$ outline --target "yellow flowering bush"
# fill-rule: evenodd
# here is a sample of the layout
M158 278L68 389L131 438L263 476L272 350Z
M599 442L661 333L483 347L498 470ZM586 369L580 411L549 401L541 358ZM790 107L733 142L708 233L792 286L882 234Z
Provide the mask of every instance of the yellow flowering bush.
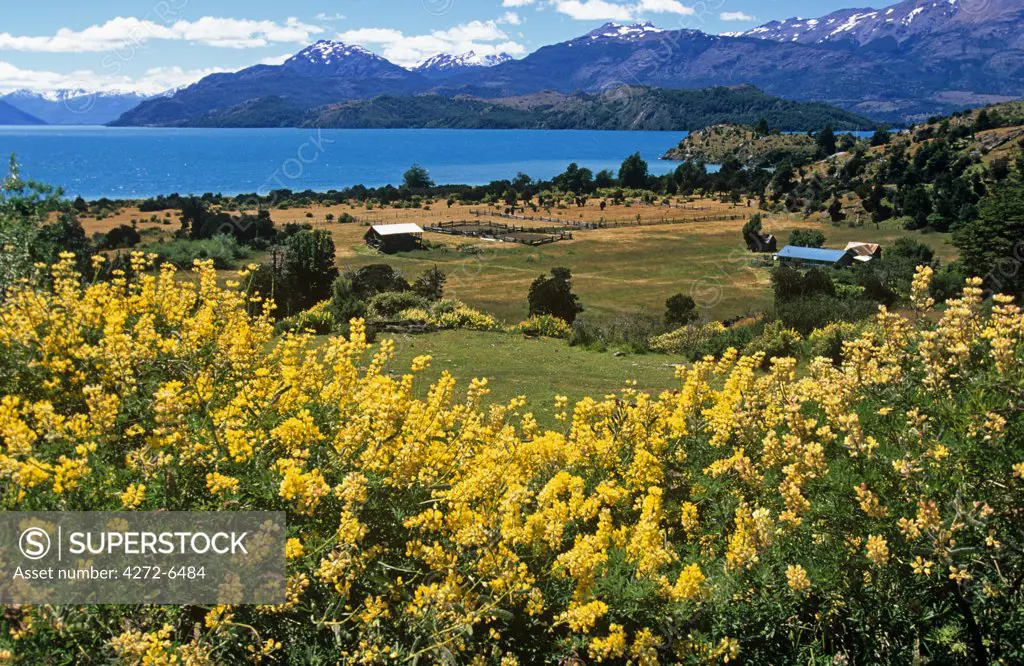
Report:
M285 332L293 332L312 331L316 333L323 334L331 332L335 325L334 317L330 309L331 302L327 300L321 302L306 310L277 322L276 331L280 333Z
M726 328L719 322L711 322L687 325L665 334L654 337L650 341L651 349L656 352L678 354L684 353L695 346L710 339L715 336L725 332Z
M544 315L534 315L513 327L512 332L532 336L567 339L573 334L572 326L561 318L546 314Z
M249 315L259 298L245 291L246 272L222 287L208 262L186 277L136 254L133 276L89 283L73 271L69 258L38 283L16 285L0 305L0 500L5 510L275 510L288 512L287 603L274 606L9 606L0 619L0 653L16 663L468 663L767 664L792 663L1022 663L1024 550L1022 314L1007 298L986 307L973 280L938 319L879 310L876 331L847 342L841 364L820 358L798 372L795 361L729 352L680 370L678 388L654 397L632 389L569 407L564 431L541 431L518 399L504 405L486 404L487 383L475 382L462 393L447 373L424 391L413 373L389 375L393 343L369 347L361 321L352 322L350 337L318 341L303 332L275 338L269 314Z
M428 309L418 308L410 308L401 312L400 319L424 322L442 329L457 329L487 331L493 331L501 328L496 319L490 315L477 311L454 299L443 299L428 305Z

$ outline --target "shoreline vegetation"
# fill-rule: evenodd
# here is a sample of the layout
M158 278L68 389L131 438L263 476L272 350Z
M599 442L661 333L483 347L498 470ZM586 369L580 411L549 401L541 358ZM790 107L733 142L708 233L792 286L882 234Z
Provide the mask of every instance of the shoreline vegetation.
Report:
M196 118L147 126L233 128L301 127L327 129L390 129L403 128L490 129L690 131L721 123L754 123L763 118L780 131L818 131L829 125L842 130L874 130L880 124L864 116L822 103L785 100L765 93L752 86L721 87L691 90L672 90L636 86L626 88L611 95L580 93L569 95L548 91L517 97L485 99L466 96L452 97L430 94L402 97L385 95L366 100L356 100L303 110L278 97L262 97L231 108L213 111ZM116 120L111 126L131 126Z

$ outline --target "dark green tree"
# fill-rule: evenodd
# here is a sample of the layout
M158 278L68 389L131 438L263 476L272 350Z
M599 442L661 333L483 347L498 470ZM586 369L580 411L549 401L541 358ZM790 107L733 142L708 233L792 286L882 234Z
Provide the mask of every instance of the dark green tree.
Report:
M141 236L137 230L131 226L122 224L112 229L105 234L99 236L98 249L106 249L133 248L141 241Z
M528 297L530 315L551 315L559 318L571 324L584 309L572 290L570 269L562 267L552 268L550 275L540 275L530 286Z
M426 169L418 164L414 164L411 168L406 171L403 176L403 185L406 190L419 190L433 188L435 184Z
M696 303L692 297L680 293L672 296L666 302L665 325L671 328L678 328L689 324L698 319L699 315L696 308Z
M901 213L913 219L911 229L924 229L928 224L928 219L933 211L932 202L928 192L922 184L903 189L900 204Z
M503 200L506 205L511 208L513 213L515 212L515 209L519 201L519 195L515 189L510 188L506 190L503 196Z
M990 173L993 180L1000 181L1009 176L1010 172L1010 164L1008 158L999 158L992 161L990 165Z
M596 174L595 179L595 186L600 189L605 189L614 187L617 183L613 171L607 169L603 169Z
M55 222L46 224L39 228L37 236L31 247L31 253L34 261L38 263L52 264L58 262L60 253L65 252L72 252L76 258L76 268L84 275L88 275L93 249L80 222L72 213L62 213ZM130 226L126 228L133 231Z
M748 222L744 224L742 231L744 238L751 234L760 234L763 229L763 222L761 214L757 213L749 218Z
M444 289L447 279L447 275L436 266L434 266L423 273L412 285L412 290L418 295L431 301L437 301L443 299Z
M995 291L1018 295L1024 294L1024 190L1024 185L1009 180L992 189L989 196L979 203L977 218L966 222L954 235L954 243L960 251L960 260L968 275L983 277L988 288Z
M789 245L812 248L820 248L824 246L826 239L824 233L818 230L810 229L798 229L791 232L789 240Z
M591 170L586 168L581 168L578 164L574 162L567 167L566 171L552 179L553 185L563 192L577 194L591 194L596 188Z
M636 189L642 189L646 188L649 175L649 168L648 164L641 156L638 151L625 159L622 164L619 171L619 180L624 187Z
M347 273L353 291L357 299L363 301L368 301L374 296L379 293L395 291L408 291L411 287L404 277L390 265L384 264L373 264L358 268Z
M891 141L892 135L890 131L884 129L880 129L875 131L870 140L870 145L873 147L888 145Z
M766 119L762 117L758 122L755 128L755 132L759 137L763 137L768 135L771 133L771 129Z
M355 290L350 275L341 275L333 283L331 289L331 300L329 308L332 314L336 329L345 335L349 329L349 323L352 319L363 318L366 313L366 304L364 300L360 299Z
M820 133L816 136L816 140L820 156L827 157L835 154L837 150L837 141L833 126L828 123Z
M287 306L290 314L307 309L328 298L331 292L331 286L338 275L338 270L335 264L335 245L329 232L303 230L289 237L287 241L283 267L283 277L288 286Z
M838 197L834 197L828 209L828 213L832 222L834 223L838 223L846 219L846 215L843 211L842 203Z
M0 183L0 246L3 250L0 254L0 298L13 282L28 277L40 253L34 249L39 240L40 231L47 223L51 212L67 212L68 207L60 189L22 178L16 160L13 155L10 160L10 172Z

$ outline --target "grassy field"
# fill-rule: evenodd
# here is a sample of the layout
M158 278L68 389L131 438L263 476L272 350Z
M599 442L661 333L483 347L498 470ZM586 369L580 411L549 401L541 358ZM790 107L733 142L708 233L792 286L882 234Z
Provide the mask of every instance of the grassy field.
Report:
M443 331L431 334L412 336L381 336L395 340L396 357L386 369L397 376L407 373L414 357L429 354L434 360L431 368L423 373L419 388L421 396L445 369L459 381L459 392L464 392L473 378L487 378L491 392L487 400L493 403L505 403L517 396L528 396L527 411L532 411L543 427L555 427L554 396L567 395L571 404L588 395L597 398L625 387L627 382L636 381L638 389L656 394L664 390L676 388L672 357L658 354L617 356L611 352L597 352L569 346L565 340L529 339L519 335L463 331Z
M609 206L602 212L596 200L581 209L552 210L552 216L587 221L627 221L639 215L644 221L740 216L741 220L715 220L663 225L574 231L574 240L533 247L426 233L431 249L385 256L368 249L362 240L369 223L415 222L424 225L439 221L473 219L469 211L480 207L434 205L435 210L379 208L370 211L344 206L272 211L275 223L301 222L330 231L337 247L338 263L343 270L375 263L390 263L411 279L435 264L449 274L448 293L509 323L523 319L527 313L526 295L532 279L556 266L567 266L573 271L575 288L588 312L597 315L662 311L665 300L675 293L693 294L707 319L722 319L763 310L769 304L768 273L745 248L739 232L747 216L756 209L708 200L688 202L685 210L656 206ZM842 247L849 241L879 242L886 247L902 236L911 235L931 245L944 261L956 257L948 235L911 233L892 226L837 227L792 216L768 216L764 228L780 237L780 248L794 228L820 228L826 233L829 247ZM142 216L130 209L101 222L86 219L83 223L90 234ZM327 223L328 213L337 218L346 211L359 219L355 224ZM142 222L139 229L159 229L168 235L178 228L174 225ZM467 245L477 248L476 253L465 251Z

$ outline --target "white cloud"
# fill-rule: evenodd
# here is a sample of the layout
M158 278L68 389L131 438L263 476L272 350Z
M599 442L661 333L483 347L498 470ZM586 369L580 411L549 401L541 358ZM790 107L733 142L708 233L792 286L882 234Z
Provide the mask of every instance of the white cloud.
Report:
M641 12L664 13L671 13L683 15L694 15L696 12L694 8L683 4L677 0L642 0L637 6L637 11Z
M64 73L36 70L26 70L4 61L0 61L0 92L8 92L18 89L25 89L40 92L66 89L83 90L90 92L118 91L123 92L137 92L149 95L191 84L210 74L237 70L223 68L209 68L193 70L185 70L179 67L161 67L148 69L141 77L135 79L125 76L100 75L90 70L81 70Z
M720 19L724 21L753 22L757 20L754 16L745 13L741 11L733 11L729 12L722 12L720 15Z
M337 21L344 20L347 18L345 15L338 13L329 14L322 12L315 16L315 19L321 21Z
M0 32L0 50L61 53L102 52L142 45L153 40L185 41L226 48L255 48L277 43L309 43L314 36L325 31L322 27L303 23L292 16L283 23L207 16L194 21L179 21L169 24L161 24L150 20L133 17L117 17L101 25L90 26L78 32L64 27L51 36L19 36Z
M150 68L137 78L122 75L99 74L91 70L79 70L66 73L23 69L4 61L0 61L0 94L22 89L43 92L68 89L92 92L136 92L146 95L153 95L192 84L209 75L219 73L236 72L249 66L231 68L217 67L187 70L177 66L170 66ZM283 54L262 59L254 64L279 65L294 54Z
M692 7L684 4L678 0L643 0L630 4L622 4L605 0L549 0L554 7L556 11L577 20L601 20L624 21L634 20L645 14L655 13L660 14L695 15L697 11Z
M440 53L462 54L471 51L483 56L505 53L520 55L525 53L525 47L509 38L500 26L504 24L519 25L522 19L516 14L510 12L498 19L485 21L472 21L443 30L437 30L421 35L407 35L403 32L392 28L362 28L339 33L336 38L348 43L379 48L384 57L397 64L408 67L418 64L430 57Z
M291 53L287 53L276 56L267 57L259 60L257 64L268 65L281 65L296 54Z
M534 3L536 0L503 0L502 7L521 7L528 6Z
M556 11L577 20L619 20L628 21L634 18L633 7L607 2L603 0L553 0Z

